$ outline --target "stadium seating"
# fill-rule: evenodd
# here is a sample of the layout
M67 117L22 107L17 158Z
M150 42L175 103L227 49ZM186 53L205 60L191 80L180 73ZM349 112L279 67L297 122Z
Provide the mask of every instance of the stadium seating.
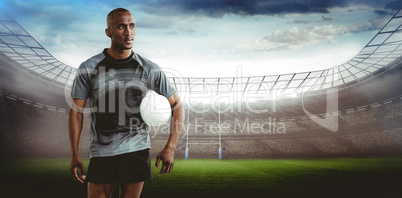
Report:
M400 154L402 150L402 128L392 129L388 130L380 131L365 133L345 135L341 137L352 142L354 147L356 147L360 154L366 154L389 155Z
M368 110L363 110L358 112L354 112L350 114L342 115L340 115L340 119L345 120L348 124L349 126L365 124L369 123L374 122L378 119L376 118L377 110L377 109L372 109Z
M319 157L375 155L396 155L402 153L402 128L398 127L399 119L402 115L402 102L386 102L374 108L355 108L346 110L339 114L339 123L335 119L329 120L327 124L334 125L338 124L340 128L338 132L333 132L329 135L325 128L311 119L302 116L282 119L277 118L273 120L259 118L251 119L236 120L236 114L226 114L222 126L222 147L226 158L271 158L294 157ZM1 155L9 156L11 152L14 156L63 157L68 157L70 153L70 148L67 129L68 110L44 104L25 102L17 96L1 93L0 104L3 108L1 112L2 120L0 127L1 142L4 149ZM189 156L196 158L217 158L219 146L217 142L219 124L209 120L202 120L197 123L189 122ZM151 137L151 156L155 157L164 147L166 143L169 129L165 127L149 127ZM81 139L80 152L85 156L89 147L89 140L90 120L89 116L84 116L84 131ZM184 156L184 150L186 146L186 124L177 146L176 152L177 156ZM268 133L272 126L278 126L280 122L285 125L286 133L280 134ZM206 137L207 139L200 142L194 141L198 137Z
M313 146L317 149L322 152L327 156L336 156L353 155L357 154L355 150L351 149L351 147L345 143L342 143L335 138L333 137L318 137L314 138L301 138L300 141L309 144Z
M219 146L216 140L208 140L206 141L202 141L190 142L188 147L189 149L189 156L193 157L194 158L199 158L215 156L217 159L218 155L218 152Z
M230 157L247 157L251 156L258 157L272 157L274 156L273 152L263 147L265 146L260 144L257 141L253 140L227 140L225 141L224 141L227 147Z
M271 148L274 153L279 157L309 157L318 156L318 155L317 151L298 142L292 139L268 139L264 140L260 140L264 143Z
M389 119L402 116L402 104L400 101L399 103L395 103L389 104L386 106L385 107L386 114L384 118L385 119Z

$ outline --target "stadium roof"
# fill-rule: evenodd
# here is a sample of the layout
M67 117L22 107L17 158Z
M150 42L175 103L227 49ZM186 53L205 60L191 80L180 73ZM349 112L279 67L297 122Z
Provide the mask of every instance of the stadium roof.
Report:
M263 94L276 92L276 95L294 95L299 93L324 91L330 88L343 88L373 77L384 71L390 69L395 61L399 63L402 52L402 12L400 9L356 56L347 62L338 66L322 70L288 74L276 75L268 75L244 77L240 76L236 77L214 78L192 77L191 78L183 77L166 72L171 81L179 92L183 92L195 94L209 92L212 96L221 93L250 92ZM0 52L11 60L10 65L14 66L22 70L59 87L67 87L71 85L75 76L76 69L61 62L55 58L26 31L14 20L3 12L0 15Z

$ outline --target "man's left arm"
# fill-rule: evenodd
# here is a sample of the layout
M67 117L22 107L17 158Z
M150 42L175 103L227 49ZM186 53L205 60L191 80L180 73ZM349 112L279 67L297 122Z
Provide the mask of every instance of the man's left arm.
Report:
M156 170L159 166L161 160L162 161L162 165L161 169L159 173L160 174L170 173L172 171L174 163L174 154L178 138L180 137L180 135L183 125L184 120L183 107L181 103L180 99L177 93L176 93L169 97L168 99L170 104L173 109L173 113L170 125L170 133L168 141L165 147L157 156L155 164L155 168Z

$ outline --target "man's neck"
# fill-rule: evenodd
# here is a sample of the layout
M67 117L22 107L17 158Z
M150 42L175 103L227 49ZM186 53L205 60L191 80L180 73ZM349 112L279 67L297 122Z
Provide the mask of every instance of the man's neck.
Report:
M115 59L123 59L128 58L131 54L131 49L124 50L112 48L112 47L107 50L107 51L109 55Z

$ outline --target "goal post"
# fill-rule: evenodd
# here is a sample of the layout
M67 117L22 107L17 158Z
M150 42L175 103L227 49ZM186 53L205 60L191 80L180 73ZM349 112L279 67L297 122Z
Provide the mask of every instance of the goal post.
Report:
M190 149L189 145L194 145L198 144L207 145L218 145L218 159L222 159L222 153L221 134L221 123L220 114L220 110L219 108L218 117L218 123L219 129L218 134L219 132L218 141L212 142L198 141L200 142L190 142L189 138L190 134L190 121L189 123L190 116L190 112L188 106L187 107L187 118L186 125L187 123L186 130L186 141L185 156L185 160L188 160L190 156ZM205 120L203 120L204 123L202 124L205 124Z

